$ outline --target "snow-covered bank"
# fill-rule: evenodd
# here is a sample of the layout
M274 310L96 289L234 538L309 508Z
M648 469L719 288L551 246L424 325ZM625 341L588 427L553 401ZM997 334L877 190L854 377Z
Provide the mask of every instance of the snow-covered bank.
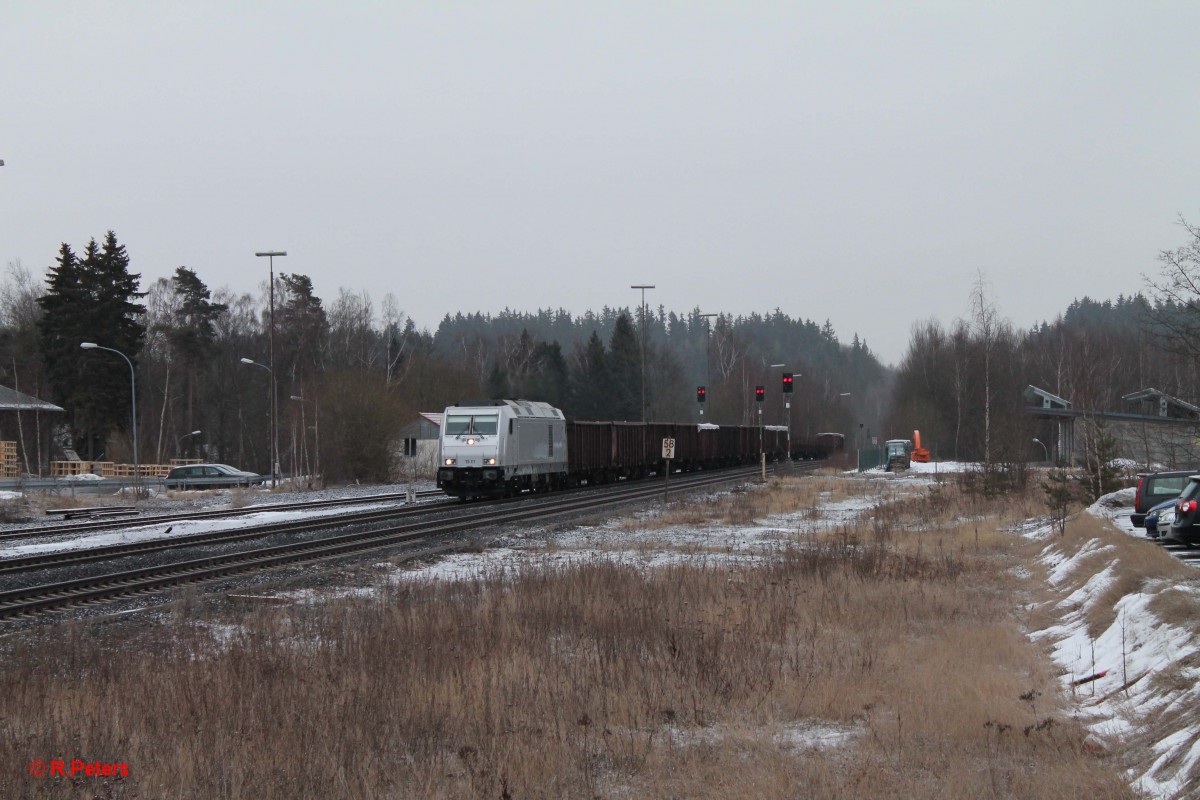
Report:
M1024 530L1024 535L1045 543L1040 558L1046 567L1056 623L1031 633L1033 640L1046 644L1055 662L1062 668L1063 689L1074 696L1077 717L1128 763L1131 785L1151 798L1197 797L1196 777L1200 774L1200 643L1193 627L1164 620L1154 610L1164 605L1164 593L1200 605L1200 577L1148 578L1113 602L1111 591L1129 562L1145 555L1131 549L1157 546L1150 542L1106 542L1102 534L1078 544L1061 540L1048 524ZM1101 499L1086 512L1113 525L1116 530L1141 539L1142 531L1129 524L1130 489ZM1089 629L1088 618L1111 616L1111 623L1100 633Z

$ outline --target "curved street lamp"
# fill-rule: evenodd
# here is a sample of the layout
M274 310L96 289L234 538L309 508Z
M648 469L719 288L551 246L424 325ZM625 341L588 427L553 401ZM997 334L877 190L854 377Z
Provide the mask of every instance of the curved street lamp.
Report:
M185 434L177 438L177 452L181 458L182 456L182 444L183 440L193 436L199 435L203 432L200 430L196 430Z
M1047 446L1038 438L1034 437L1032 441L1036 444L1040 445L1044 451L1045 457L1046 462L1050 463L1050 459Z
M136 379L134 367L131 360L122 352L112 348L104 347L92 342L82 342L79 347L86 350L98 349L117 354L125 360L129 367L131 379L131 430L134 472L135 495L140 492L140 470L138 456L137 422L136 401Z

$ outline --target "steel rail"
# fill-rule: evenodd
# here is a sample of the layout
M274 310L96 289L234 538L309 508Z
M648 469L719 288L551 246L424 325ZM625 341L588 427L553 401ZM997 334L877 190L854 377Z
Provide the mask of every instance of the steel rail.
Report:
M362 511L332 516L328 515L305 520L292 520L221 530L94 547L88 547L0 559L0 576L40 569L75 565L181 548L219 544L288 533L299 533L379 522L408 516L446 511L459 506L439 503Z
M72 566L189 547L208 546L290 533L304 533L391 520L400 517L455 510L463 507L455 504L454 508L428 505L363 511L336 517L325 516L310 520L291 520L241 528L202 532L177 536L169 539L159 538L133 542L65 550L0 559L0 576L36 570ZM528 502L545 496L529 495L515 498L497 499L494 503Z
M310 520L291 520L217 531L209 531L166 538L148 539L141 541L55 551L0 559L0 576L45 569L64 567L189 547L218 545L288 533L300 533L373 523L418 514L448 511L461 507L457 504L439 503L355 512L334 517L326 516ZM524 495L512 498L498 498L487 502L491 504L530 501L543 495ZM282 510L304 510L293 504L281 504L278 508ZM601 485L592 490L604 490L607 486Z
M31 538L125 528L135 528L187 520L215 519L242 516L263 512L304 510L335 506L388 502L406 499L406 493L389 493L355 498L342 498L292 503L275 503L247 506L237 509L204 510L151 515L146 517L97 520L87 522L23 528L0 533L0 540ZM417 497L445 496L441 490L431 490L416 493Z
M114 599L291 563L318 560L405 543L434 535L461 532L484 523L490 526L516 522L549 519L569 514L594 511L613 505L660 496L662 488L655 482L648 485L643 483L601 496L590 493L580 496L564 498L531 508L525 507L508 511L494 509L450 520L418 523L260 548L232 554L210 556L164 565L124 571L0 592L0 620L104 600ZM677 490L689 490L746 479L759 473L757 469L705 474L682 481Z

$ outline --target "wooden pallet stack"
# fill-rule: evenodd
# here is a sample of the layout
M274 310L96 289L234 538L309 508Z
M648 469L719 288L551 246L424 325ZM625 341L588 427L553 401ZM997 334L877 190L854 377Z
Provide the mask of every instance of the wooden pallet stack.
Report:
M66 477L92 473L103 478L133 478L135 474L134 464L119 463L107 461L52 461L51 466L51 477ZM166 477L170 471L173 465L169 464L140 464L137 469L142 477Z
M92 462L88 461L51 461L51 477L65 477L92 473Z
M17 454L17 443L14 441L0 441L0 478L15 478L20 476L19 464Z
M142 477L166 477L172 467L170 465L152 464L141 464L137 466L137 470ZM135 468L133 464L116 463L112 465L112 477L125 478L130 478L135 476Z

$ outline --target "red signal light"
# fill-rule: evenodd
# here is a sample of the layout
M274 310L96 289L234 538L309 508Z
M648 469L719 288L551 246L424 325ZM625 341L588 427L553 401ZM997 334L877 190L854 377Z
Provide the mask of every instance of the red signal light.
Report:
M755 387L755 398L757 402L764 402L765 398L765 388L761 385Z
M783 373L782 378L782 391L785 393L792 393L793 391L794 378L793 373Z
M706 400L706 387L702 386L698 386L696 392L697 403L704 403Z

